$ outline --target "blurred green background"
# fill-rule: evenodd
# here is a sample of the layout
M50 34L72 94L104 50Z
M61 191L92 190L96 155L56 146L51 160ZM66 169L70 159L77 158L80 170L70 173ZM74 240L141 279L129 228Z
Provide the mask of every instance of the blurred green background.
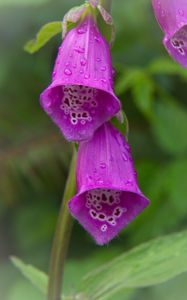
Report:
M61 39L60 34L36 54L30 55L23 51L23 46L27 40L33 38L41 26L50 21L60 21L67 10L82 2L77 0L0 0L0 300L43 300L43 296L28 283L11 264L9 259L10 255L15 255L47 272L51 244L71 154L71 147L63 138L56 127L40 108L38 96L50 81L54 61ZM113 63L117 71L116 82L116 92L121 99L130 124L129 141L131 145L142 191L151 199L151 206L106 247L98 247L81 227L75 222L65 274L65 291L73 293L81 275L104 262L140 243L161 235L187 228L187 85L187 72L170 59L161 43L162 34L155 20L149 0L115 0L113 4L113 15L116 27L116 40L112 49ZM137 300L186 300L187 288L186 283L187 275L182 275L169 282L155 287L138 290L128 295L122 293L115 296L116 300L132 299Z

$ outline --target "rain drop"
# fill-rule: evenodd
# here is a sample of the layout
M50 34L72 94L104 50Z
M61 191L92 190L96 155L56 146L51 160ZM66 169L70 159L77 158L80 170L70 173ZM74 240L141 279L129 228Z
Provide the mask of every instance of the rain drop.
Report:
M87 79L89 79L90 76L87 74L85 74L84 78Z
M106 163L102 162L101 161L100 166L101 169L105 169L106 167Z
M64 74L69 76L73 73L72 72L69 68L65 68L64 73Z
M180 9L179 8L178 13L180 16L184 16L184 10Z
M75 47L74 50L79 53L84 53L85 52L85 48L78 46L80 47Z
M80 63L82 66L85 66L87 62L86 58L81 58Z
M86 27L82 27L77 30L78 34L82 34L86 33L87 30Z
M104 78L102 78L101 81L102 83L106 84L107 80Z
M128 161L127 155L123 152L122 155L122 157L124 161Z
M96 36L95 35L94 40L97 41L99 44L100 42L100 38Z
M102 66L104 67L101 67L101 71L106 71L106 66Z

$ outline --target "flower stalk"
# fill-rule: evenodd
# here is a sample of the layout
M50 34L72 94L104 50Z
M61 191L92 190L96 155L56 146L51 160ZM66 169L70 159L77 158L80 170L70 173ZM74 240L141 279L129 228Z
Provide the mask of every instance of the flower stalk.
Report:
M52 247L50 263L49 270L48 295L48 300L61 300L62 288L62 282L64 267L65 260L70 240L73 223L73 220L69 212L68 208L67 203L71 197L75 194L76 186L75 177L76 159L77 153L74 147L72 159L70 166L69 173L67 180L64 194L59 214L55 233Z

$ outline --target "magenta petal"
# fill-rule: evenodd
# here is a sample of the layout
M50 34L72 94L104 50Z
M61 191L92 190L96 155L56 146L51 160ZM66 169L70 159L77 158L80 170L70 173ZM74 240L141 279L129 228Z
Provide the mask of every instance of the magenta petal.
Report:
M179 63L183 66L187 68L187 1L185 0L152 0L153 7L157 21L165 34L163 42L167 50L172 57Z
M42 107L59 127L66 138L71 141L79 141L90 138L96 129L113 116L120 110L120 102L114 94L113 90L112 69L110 52L108 44L101 35L96 25L90 16L77 27L68 32L59 50L53 73L53 77L51 85L42 93L40 98Z
M77 169L77 180L78 194L71 199L69 203L69 207L72 214L89 233L91 234L98 244L102 245L108 242L118 234L120 230L133 220L150 202L141 192L138 186L136 175L131 156L129 146L120 132L109 123L104 123L95 133L91 140L81 142L78 150Z

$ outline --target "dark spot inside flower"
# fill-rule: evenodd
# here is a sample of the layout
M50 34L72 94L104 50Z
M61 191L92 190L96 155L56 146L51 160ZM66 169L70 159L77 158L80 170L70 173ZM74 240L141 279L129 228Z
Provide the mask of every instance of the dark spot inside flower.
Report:
M97 214L95 211L91 210L90 213L94 218L95 216L96 218Z
M114 221L113 217L109 217L108 220L110 222Z
M101 213L99 215L99 219L103 219L101 220L105 219L105 215Z
M109 197L109 202L112 203L114 202L114 199L112 195Z
M87 113L88 112L83 112L82 117L86 118L88 116Z
M118 208L116 208L114 215L117 216L121 215L120 214L120 209Z
M64 103L69 106L70 106L69 99L67 98L65 98Z
M105 194L103 192L102 197L102 201L105 201L103 202L107 201L107 198Z

